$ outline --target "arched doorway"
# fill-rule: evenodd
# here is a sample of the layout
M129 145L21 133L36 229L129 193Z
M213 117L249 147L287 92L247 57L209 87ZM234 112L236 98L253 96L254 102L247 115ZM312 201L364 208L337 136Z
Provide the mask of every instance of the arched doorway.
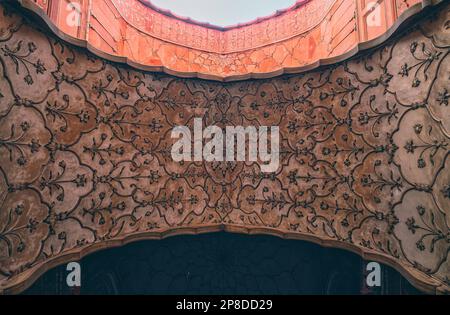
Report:
M41 277L25 294L184 294L371 294L419 294L398 272L387 266L382 265L382 286L371 290L365 286L364 273L366 263L357 255L345 250L326 248L308 242L282 239L273 236L257 235L251 236L221 232L208 234L177 236L159 240L140 241L123 246L94 253L81 260L82 276L82 287L78 290L71 290L65 284L66 271L64 265L51 270Z

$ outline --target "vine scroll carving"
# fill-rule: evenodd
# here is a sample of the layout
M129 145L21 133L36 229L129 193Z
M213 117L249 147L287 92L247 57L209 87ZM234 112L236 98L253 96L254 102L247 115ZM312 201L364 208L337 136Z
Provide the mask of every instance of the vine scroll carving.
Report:
M348 61L314 71L269 79L222 83L140 71L102 59L81 48L68 44L24 18L21 12L1 6L0 14L0 292L11 293L22 291L47 269L102 248L116 246L138 239L160 238L169 235L223 230L246 233L264 233L313 241L324 245L348 249L365 257L392 265L422 291L447 294L450 289L449 259L450 235L450 56L450 13L448 4L430 19L423 18L412 30L370 52ZM170 152L174 140L170 136L173 127L179 125L191 126L196 117L202 118L204 126L280 126L280 166L275 173L263 173L256 162L173 162Z

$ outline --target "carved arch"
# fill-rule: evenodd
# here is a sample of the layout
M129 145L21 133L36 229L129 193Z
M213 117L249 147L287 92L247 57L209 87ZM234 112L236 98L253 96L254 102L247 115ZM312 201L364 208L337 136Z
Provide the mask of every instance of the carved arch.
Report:
M189 79L141 71L105 60L37 28L35 23L21 18L22 14L2 5L0 44L0 292L12 293L21 291L49 268L103 248L117 246L139 239L160 238L176 234L199 233L223 230L244 233L262 233L301 239L353 251L366 258L392 265L421 290L434 293L449 293L450 131L448 127L449 108L449 5L441 7L430 21L423 19L414 30L354 59L310 72L261 80L226 83ZM189 125L197 116L214 125L279 125L281 138L281 162L278 171L268 174L261 172L257 163L175 162L170 157L170 130L178 124Z

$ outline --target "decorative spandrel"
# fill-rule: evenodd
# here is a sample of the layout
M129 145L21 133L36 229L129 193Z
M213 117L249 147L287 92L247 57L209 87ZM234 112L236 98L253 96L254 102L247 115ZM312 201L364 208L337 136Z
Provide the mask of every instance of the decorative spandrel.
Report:
M352 60L311 72L269 79L226 83L188 79L139 71L101 59L82 49L69 45L22 19L19 13L2 8L0 44L0 292L20 292L49 267L75 259L98 249L115 246L137 239L160 238L168 235L223 230L251 233L263 233L308 240L357 252L366 258L384 262L398 269L417 287L428 292L448 293L450 288L448 251L450 247L450 161L449 50L448 5L429 21L424 19L417 28L376 50ZM273 172L263 172L259 163L248 161L174 161L171 151L176 140L170 136L174 127L181 125L193 130L195 118L200 118L204 127L279 126L279 167Z

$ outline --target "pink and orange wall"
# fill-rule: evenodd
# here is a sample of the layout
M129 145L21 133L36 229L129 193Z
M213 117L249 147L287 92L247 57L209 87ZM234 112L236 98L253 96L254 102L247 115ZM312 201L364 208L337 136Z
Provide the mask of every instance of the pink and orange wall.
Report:
M246 23L223 28L191 20L158 8L145 0L35 0L36 4L45 12L61 31L73 37L87 41L91 46L109 54L124 57L135 63L148 66L161 67L167 70L179 73L195 73L223 78L253 74L271 73L285 69L305 67L323 59L335 57L350 51L362 43L376 38L387 32L404 11L421 0L300 0L290 8L276 12L272 15Z

